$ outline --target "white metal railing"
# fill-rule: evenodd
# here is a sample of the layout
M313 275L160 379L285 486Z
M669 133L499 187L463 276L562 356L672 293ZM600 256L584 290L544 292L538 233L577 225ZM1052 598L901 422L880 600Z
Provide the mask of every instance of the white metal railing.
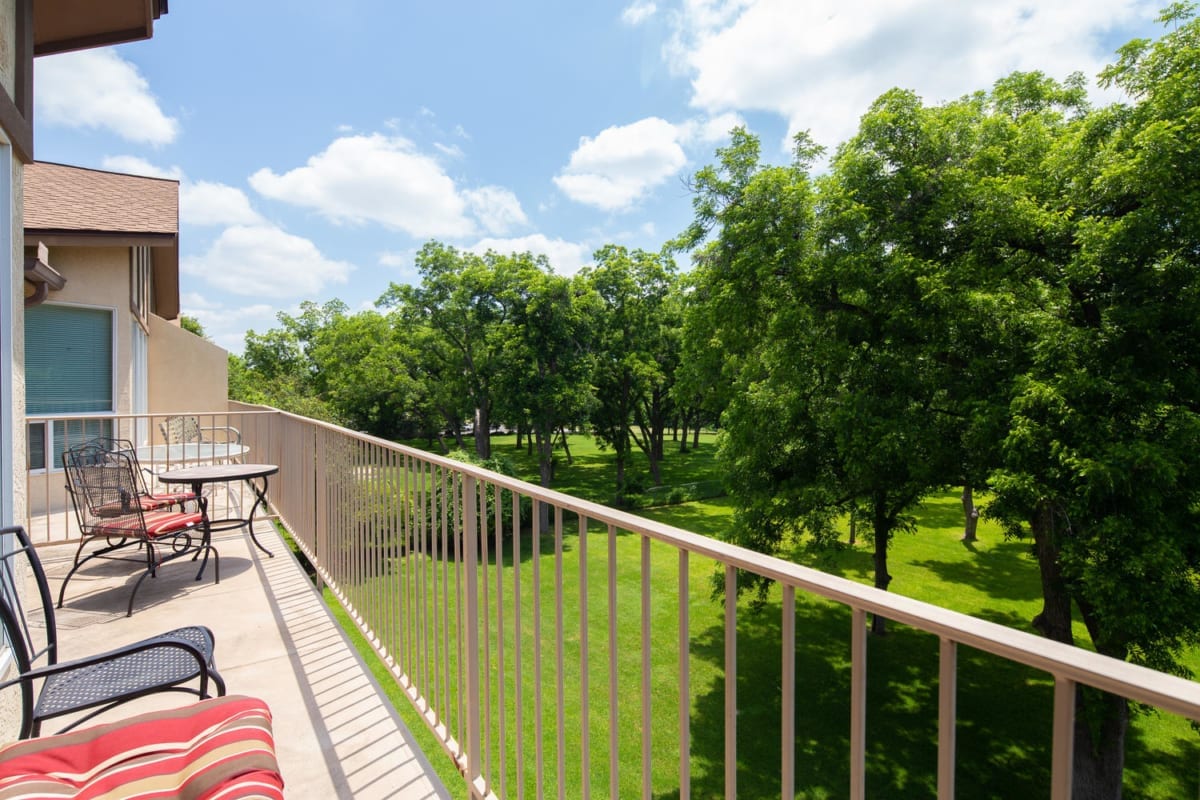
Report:
M61 457L63 451L98 437L128 440L134 447L141 465L153 485L153 475L176 467L231 460L243 461L253 453L238 443L241 425L253 425L270 414L239 414L220 411L205 410L180 414L37 415L28 417L25 422L27 448L24 467L26 508L25 526L36 544L78 540L79 529L67 490ZM168 442L168 421L178 417L192 417L204 442L183 446ZM226 507L243 501L241 488L236 486L232 492L224 491L210 499L210 510L214 515L233 516Z
M941 799L955 796L956 694L959 649L965 645L1048 673L1054 681L1050 772L1054 799L1070 798L1076 685L1091 686L1189 718L1200 718L1200 685L803 567L444 458L292 415L278 414L247 428L246 442L284 467L270 499L300 545L373 643L430 727L463 771L474 796L627 796L622 770L638 771L619 756L629 722L637 722L642 774L633 792L647 796L677 787L681 800L691 795L691 559L711 559L724 573L725 597L736 596L738 570L766 577L782 587L780 793L791 797L796 785L796 595L803 592L851 608L847 788L850 798L866 798L868 613L938 636L937 792ZM655 613L672 593L676 600L678 729L671 756L678 758L678 787L652 786L652 766L665 757L655 749L652 709L659 686L649 671ZM736 797L738 753L738 602L725 602L724 794ZM618 573L617 546L623 534L640 539L638 576ZM624 602L641 609L640 640L618 640L617 607ZM673 587L652 568L652 554L673 550L678 572ZM607 661L608 685L593 685L589 678L594 653ZM542 540L552 534L553 577L544 585ZM606 742L593 737L589 718L607 711ZM638 692L622 694L625 673L637 675ZM575 692L582 718L572 718L567 692ZM576 533L571 567L563 535ZM592 772L606 771L608 783L593 787ZM541 505L547 507L551 530L542 530ZM605 551L599 559L590 554L593 541Z
M868 613L938 636L936 783L939 798L955 796L958 660L964 645L1047 673L1054 684L1050 763L1053 798L1070 798L1076 686L1092 686L1190 719L1200 719L1200 685L857 583L431 454L286 413L231 403L229 413L209 416L240 428L250 461L280 464L269 500L305 553L372 643L427 724L466 777L472 796L518 798L652 795L677 789L681 800L691 797L693 751L693 569L698 559L719 565L724 594L723 687L723 794L737 796L739 619L736 586L739 570L761 575L780 586L780 728L778 784L782 796L794 796L798 666L797 595L820 598L849 609L848 755L844 791L851 799L867 797ZM674 669L667 679L654 673L654 627L673 625L678 631ZM674 732L655 729L652 708L665 698L676 707ZM625 608L640 613L638 637L622 636L616 619ZM662 785L662 760L676 759L671 785ZM607 682L591 681L593 664L607 664ZM637 558L618 560L618 548L632 548ZM634 575L619 566L636 562Z

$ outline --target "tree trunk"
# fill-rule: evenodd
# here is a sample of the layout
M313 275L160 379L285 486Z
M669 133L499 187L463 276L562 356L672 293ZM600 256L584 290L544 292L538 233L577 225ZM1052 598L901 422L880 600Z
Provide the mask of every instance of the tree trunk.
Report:
M964 510L964 534L961 540L969 543L977 541L977 529L979 513L973 502L972 488L969 484L965 484L961 496L962 505Z
M523 437L525 434L525 427L521 424L517 424L516 431L515 449L520 451L523 441Z
M477 407L475 411L474 433L476 454L481 458L486 459L491 457L490 436L490 416L488 407L484 404Z
M1122 796L1122 782L1125 752L1125 742L1129 721L1128 700L1080 685L1076 695L1075 745L1073 763L1074 768L1072 794L1073 800L1119 800Z
M685 414L682 419L682 436L678 438L680 443L679 450L680 454L688 452L688 420Z
M888 572L887 567L888 547L892 525L892 521L886 510L885 502L878 498L873 503L874 573L874 586L886 592L892 578ZM882 635L886 633L886 619L875 613L872 619L871 632L876 635Z
M559 428L560 441L566 457L567 463L569 465L573 464L573 458L570 450L566 431L562 428Z
M1129 722L1128 702L1123 698L1080 686L1076 696L1075 740L1073 757L1074 773L1072 797L1076 800L1121 800L1126 735ZM1031 623L1046 638L1073 645L1074 641L1071 620L1072 597L1062 570L1054 510L1050 503L1041 503L1030 521L1042 583L1043 608ZM1109 652L1113 657L1124 658L1126 654Z
M698 416L694 423L693 432L693 449L698 448L700 443L700 432L701 426L699 417Z
M437 439L439 444L439 452L444 455L448 452L448 450L445 439L444 432L443 434L440 430L437 435Z
M852 510L849 516L849 538L848 543L852 546L856 544L857 528L857 514Z
M1043 609L1032 621L1033 627L1048 639L1074 645L1071 623L1071 600L1061 568L1055 530L1053 510L1049 503L1044 502L1039 505L1030 522L1041 579L1043 598Z

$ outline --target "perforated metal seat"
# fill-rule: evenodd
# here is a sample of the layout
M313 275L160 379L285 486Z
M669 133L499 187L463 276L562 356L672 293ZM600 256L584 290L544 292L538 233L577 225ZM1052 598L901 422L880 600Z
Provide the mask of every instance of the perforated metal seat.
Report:
M66 662L58 662L58 641L52 598L43 567L24 529L18 526L0 530L0 538L6 539L0 559L0 620L12 651L18 675L0 684L0 689L20 684L22 700L21 739L39 735L43 721L71 713L89 711L62 730L68 730L98 714L137 697L164 691L187 692L202 698L210 697L209 682L216 686L217 695L225 695L225 685L214 664L215 639L210 629L199 625L181 628L102 653ZM41 606L40 625L31 625L24 596L22 562L27 564L36 584L36 600Z

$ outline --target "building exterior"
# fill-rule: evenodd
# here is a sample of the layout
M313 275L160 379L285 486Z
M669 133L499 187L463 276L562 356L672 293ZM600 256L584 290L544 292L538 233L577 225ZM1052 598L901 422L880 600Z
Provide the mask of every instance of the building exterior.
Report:
M178 218L179 182L34 161L24 169L25 315L25 385L29 470L57 470L62 450L93 436L113 433L103 416L75 425L50 418L76 414L142 414L222 408L227 398L226 351L179 327ZM139 437L148 440L153 432L146 429Z

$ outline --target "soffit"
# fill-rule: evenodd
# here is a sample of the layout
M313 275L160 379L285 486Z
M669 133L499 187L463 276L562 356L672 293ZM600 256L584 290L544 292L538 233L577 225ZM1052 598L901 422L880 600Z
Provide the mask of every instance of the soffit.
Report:
M167 0L33 0L33 17L34 55L38 56L150 38L153 33L153 22L167 11Z

